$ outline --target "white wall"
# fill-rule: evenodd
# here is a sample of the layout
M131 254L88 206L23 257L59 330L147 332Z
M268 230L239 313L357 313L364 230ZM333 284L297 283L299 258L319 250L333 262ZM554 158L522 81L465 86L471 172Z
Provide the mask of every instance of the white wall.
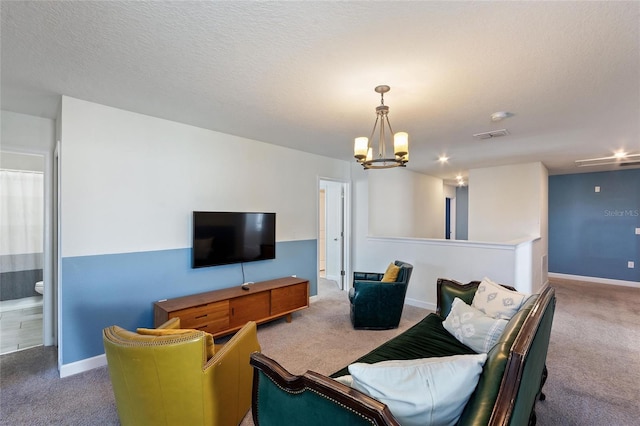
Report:
M388 263L397 259L413 263L414 269L407 295L407 303L434 309L436 301L436 280L441 277L454 279L463 282L482 279L486 276L500 283L511 285L526 293L537 291L543 283L542 257L546 255L547 171L539 162L534 164L473 170L469 193L475 192L476 202L469 207L469 218L475 220L476 237L467 241L453 241L423 238L418 235L382 235L371 232L373 220L395 216L394 220L405 220L399 210L388 211L389 200L401 193L409 196L412 179L406 176L404 181L393 175L384 175L389 170L364 172L354 165L352 169L353 201L353 270L382 272ZM442 219L438 226L439 232L444 233L444 192L441 184L434 188L428 197ZM414 208L404 218L421 211ZM411 228L404 223L402 230L409 233ZM372 198L381 199L386 202L372 202ZM393 220L388 228L395 229ZM370 187L375 184L379 185L374 190ZM375 226L385 225L376 221Z
M436 309L436 284L438 278L449 278L464 283L488 277L497 282L510 285L525 293L530 293L529 278L525 276L526 282L520 283L517 268L520 245L444 240L397 238L381 238L369 237L364 240L362 254L357 271L383 272L387 265L394 260L401 260L412 264L414 268L407 292L406 303L434 310ZM525 251L528 244L524 243Z
M355 164L352 168L352 204L353 224L352 270L358 271L383 272L387 265L394 260L402 260L412 264L414 269L407 293L407 303L431 309L436 309L436 283L438 278L449 278L464 282L481 279L487 276L498 282L517 286L516 280L520 278L516 269L519 254L528 249L518 244L473 242L436 239L379 237L369 235L370 198L377 195L369 189L371 171L364 172ZM444 199L442 195L438 203L439 211L443 214ZM352 277L348 277L348 284L352 286ZM526 285L531 277L525 277ZM384 173L389 170L375 172Z
M456 198L456 187L451 185L444 185L444 190L443 188L444 193L444 197L453 199Z
M541 162L470 170L469 174L469 240L505 242L537 237L527 254L521 253L520 260L529 264L527 268L519 268L520 282L526 274L530 277L527 292L536 292L547 282L548 226L548 171Z
M317 286L317 198L319 177L347 182L350 171L348 162L324 157L63 96L60 115L61 159L61 202L60 334L59 363L62 376L94 367L93 359L103 360L102 329L113 323L127 329L153 326L152 301L236 286L244 281L260 281L294 274L310 279L310 294L315 294ZM196 269L191 269L191 216L193 210L264 211L277 213L277 256L274 260Z
M478 241L484 241L505 242L530 237L542 236L543 226L547 213L542 200L546 193L547 181L546 183L547 170L540 162L469 170L469 223L468 234L469 240Z
M54 120L23 114L2 110L0 113L0 136L2 149L21 147L21 152L31 152L35 153L52 152L53 148L55 133L55 122Z
M317 230L317 176L347 180L349 171L348 163L264 143L100 105L64 96L62 106L62 189L63 193L62 214L63 222L62 257L70 256L147 251L190 247L190 231L189 227L191 210L258 211L274 211L278 214L277 241L316 239Z
M549 195L548 183L549 181L548 170L541 163L541 170L538 177L538 181L540 189L539 196L540 232L540 239L533 245L532 262L532 275L533 279L532 283L532 287L533 292L538 292L544 284L548 282L548 237Z
M406 237L435 238L444 238L444 192L442 180L437 178L413 172L404 168L380 170L360 170L358 175L364 177L368 180L368 209L368 235L375 236Z

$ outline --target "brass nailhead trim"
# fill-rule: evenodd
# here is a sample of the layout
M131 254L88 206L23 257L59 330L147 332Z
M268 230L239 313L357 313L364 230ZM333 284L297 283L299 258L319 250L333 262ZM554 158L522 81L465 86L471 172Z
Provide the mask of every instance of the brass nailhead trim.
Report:
M358 412L352 408L332 398L306 386L299 391L294 391L286 389L281 386L274 380L269 376L263 373L268 379L280 389L286 393L298 395L303 393L307 390L332 402L346 409L359 416L373 425L377 424L374 420L366 416L362 413Z

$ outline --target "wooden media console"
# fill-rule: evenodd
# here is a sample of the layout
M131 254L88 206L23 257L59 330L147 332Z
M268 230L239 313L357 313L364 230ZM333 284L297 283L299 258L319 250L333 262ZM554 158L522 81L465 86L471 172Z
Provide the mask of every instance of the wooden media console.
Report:
M309 280L293 277L287 277L267 281L257 282L249 285L249 290L243 290L241 286L229 288L154 302L154 323L156 327L172 318L179 317L182 328L198 329L211 333L215 338L232 333L238 330L248 321L262 323L286 316L287 322L291 322L291 313L309 307Z

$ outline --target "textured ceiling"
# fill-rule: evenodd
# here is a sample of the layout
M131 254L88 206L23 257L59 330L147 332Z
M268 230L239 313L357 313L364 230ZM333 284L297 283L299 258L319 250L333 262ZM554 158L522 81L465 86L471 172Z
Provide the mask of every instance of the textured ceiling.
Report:
M597 171L605 168L576 168L574 160L611 155L616 149L640 154L640 2L257 2L125 1L121 2L3 1L1 5L1 109L54 118L60 94L344 160L352 161L352 138L369 135L380 98L372 89L381 83L392 86L385 99L393 129L410 133L410 169L447 179L473 168L542 160L552 174ZM509 136L479 141L471 134L507 128ZM491 122L490 114L507 110L515 115L500 122ZM441 154L451 158L444 166L436 161Z

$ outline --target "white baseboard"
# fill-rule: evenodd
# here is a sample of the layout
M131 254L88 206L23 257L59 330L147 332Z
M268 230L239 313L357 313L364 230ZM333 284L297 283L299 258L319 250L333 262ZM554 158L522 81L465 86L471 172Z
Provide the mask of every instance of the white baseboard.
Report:
M105 354L67 364L63 364L60 368L60 378L66 377L87 371L100 367L107 365L106 356Z
M433 311L435 312L437 308L437 305L432 303L425 302L420 300L408 298L405 299L405 304L407 304L411 306L414 306Z
M595 277L591 277L565 274L548 272L548 278L554 278L581 281L591 282L601 284L613 285L631 287L640 288L640 282L610 279Z

